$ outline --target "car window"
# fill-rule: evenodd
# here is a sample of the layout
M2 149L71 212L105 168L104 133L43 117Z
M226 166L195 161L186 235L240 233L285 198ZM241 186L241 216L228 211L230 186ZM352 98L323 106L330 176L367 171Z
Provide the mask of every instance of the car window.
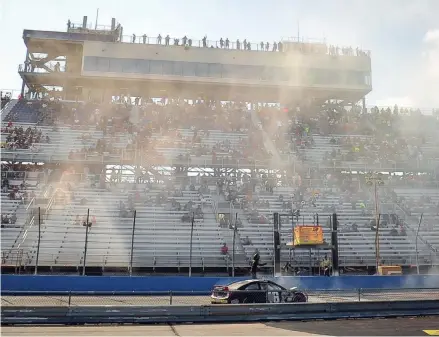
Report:
M267 290L268 288L267 287L267 283L263 282L265 283L260 283L260 288L263 290Z
M280 286L270 283L268 283L268 290L277 291L281 291L283 290Z
M245 290L260 290L259 285L258 283L252 283L248 285L247 286L246 288L245 286Z

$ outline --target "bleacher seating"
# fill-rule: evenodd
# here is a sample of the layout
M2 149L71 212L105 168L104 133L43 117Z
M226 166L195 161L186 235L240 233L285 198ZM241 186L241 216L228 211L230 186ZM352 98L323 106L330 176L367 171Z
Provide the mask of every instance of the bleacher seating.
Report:
M356 188L363 197L348 196L344 201L341 197L345 192L341 185L328 184L327 173L338 175L341 171L323 171L328 167L345 168L350 171L378 167L391 168L396 159L402 162L411 160L406 151L387 161L378 157L379 150L351 158L345 142L346 134L338 133L344 126L340 123L333 133L324 131L318 122L310 120L305 132L292 134L291 125L300 125L303 121L290 123L288 115L283 117L282 124L275 124L242 114L243 125L234 129L231 117L233 110L206 109L209 114L200 119L199 107L189 109L188 120L182 120L185 110L175 106L179 113L172 120L172 106L154 106L167 117L162 120L146 105L141 107L144 117L151 117L146 144L139 145L138 136L127 121L123 128L110 124L103 129L100 123L77 123L50 117L46 124L45 102L17 102L8 115L14 126L37 126L51 141L38 143L33 151L20 149L2 151L2 156L12 156L17 161L25 161L67 163L78 170L69 186L63 179L55 183L42 219L39 265L53 268L82 267L85 257L87 266L105 269L126 268L130 265L132 244L133 268L188 268L191 223L180 219L188 212L175 210L170 202L155 202L156 195L163 193L183 205L190 201L201 206L204 216L195 219L193 240L192 265L197 268L225 268L230 265L230 247L228 257L219 253L223 244L231 245L232 227L220 225L217 205L229 202L226 194L219 193L218 180L231 176L242 184L243 175L251 175L255 182L251 202L257 198L266 202L255 207L256 214L265 218L255 221L251 207L242 204L247 195L241 190L233 204L232 212L237 212L241 223L237 231L236 266L247 267L256 248L260 251L261 259L270 268L273 264L273 212L289 213L283 220L281 232L282 247L281 262L303 267L316 266L330 250L290 250L286 245L292 238L292 224L315 224L317 213L327 244L332 240L328 220L334 207L340 223L339 232L340 264L346 267L366 267L375 265L375 231L370 223L374 218L373 195L360 179ZM421 228L421 242L418 249L420 264L429 265L435 263L434 254L439 247L438 210L439 188L393 188L398 197L418 199L422 196L430 196L420 209L411 207L401 229L394 224L379 228L381 263L412 266L416 261L414 218L424 213L425 226ZM32 208L14 200L8 200L2 192L2 209L22 214L15 225L2 227L2 246L9 249L19 248L27 252L26 265L35 266L39 229L30 221ZM261 141L260 127L266 131L283 154L289 153L291 162L282 167L302 166L299 174L303 183L290 183L292 172L275 168L251 171L256 161L268 167L268 144ZM427 136L419 149L423 156L416 164L434 163L438 153L436 139ZM298 219L291 217L291 208L284 206L300 188L305 192ZM132 243L133 213L121 215L120 202L126 203L130 194L136 211L135 235ZM199 194L200 181L195 183L195 190L190 190L185 179L198 180L195 175L201 172L209 191ZM357 128L358 133L348 134L351 141L375 142L376 134L363 133ZM92 226L87 235L87 255L85 251L86 227L82 225L89 209ZM264 175L273 177L277 181L272 191L262 183ZM95 163L113 162L102 171L91 174ZM144 167L140 178L136 168L130 166L135 159ZM208 165L219 163L226 168L222 171L215 170ZM355 117L374 126L374 118ZM245 167L227 168L228 164L245 163ZM319 179L305 178L312 169ZM183 193L173 197L172 192L180 187ZM190 166L192 176L179 166ZM110 176L113 169L118 171L116 180ZM107 150L99 150L98 144L104 142ZM171 188L167 180L170 175L174 178ZM242 240L248 237L251 243L242 245ZM223 117L225 124L214 124Z

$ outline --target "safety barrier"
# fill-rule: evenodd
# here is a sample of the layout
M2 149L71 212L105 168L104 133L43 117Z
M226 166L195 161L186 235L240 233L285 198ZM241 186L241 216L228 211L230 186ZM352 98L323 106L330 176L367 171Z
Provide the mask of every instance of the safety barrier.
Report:
M127 292L134 291L211 291L214 285L229 284L234 281L241 280L249 278L194 277L164 276L139 277L117 276L81 276L37 275L2 275L1 282L1 289L11 291L123 291ZM314 277L303 276L293 277L276 277L271 279L287 288L296 287L307 290L365 289L416 288L436 288L439 284L439 275L408 275L406 276L351 276L329 277L318 276Z
M1 325L24 324L40 325L47 324L91 324L114 323L121 324L148 323L231 322L319 319L354 318L389 317L425 315L439 315L439 300L418 301L339 303L272 304L250 305L217 305L195 306L90 306L66 307L1 307Z
M31 306L35 305L51 307L56 306L79 306L87 304L93 306L113 305L138 306L189 305L206 305L211 304L211 292L175 292L171 291L163 292L67 292L63 291L53 292L42 291L29 292L1 291L2 306L6 307L21 306ZM321 303L375 301L439 300L439 287L428 289L362 289L340 290L313 290L304 292L310 303ZM270 303L276 301L272 290L262 290L249 293L245 291L234 291L234 295L239 297L247 303L262 303L266 301ZM285 299L289 297L289 290L279 292L278 300L281 298Z

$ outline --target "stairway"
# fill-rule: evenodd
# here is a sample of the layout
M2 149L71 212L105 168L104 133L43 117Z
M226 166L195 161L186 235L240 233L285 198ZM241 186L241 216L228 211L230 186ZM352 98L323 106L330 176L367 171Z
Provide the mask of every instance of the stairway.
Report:
M263 128L261 129L261 126L262 124L258 114L255 110L251 110L251 115L252 121L254 125L257 129L260 129L263 137L263 141L265 148L268 152L271 152L272 156L270 164L270 166L277 168L283 168L279 166L285 166L289 163L283 161L276 147L270 138L267 133Z
M235 252L234 257L235 261L234 263L235 267L248 267L247 257L241 242L241 238L238 231L236 231L235 240ZM229 248L229 252L230 258L232 258L233 250L233 229L219 227L220 229L221 235L224 241ZM224 196L213 193L211 197L213 202L226 202ZM215 218L216 223L216 214L211 213ZM238 217L240 217L239 210L234 210L238 212ZM218 227L220 225L217 223ZM230 264L231 267L231 261Z
M11 111L18 101L17 99L14 99L5 105L5 106L1 111L0 113L1 117L1 121L7 121L5 120L9 113Z

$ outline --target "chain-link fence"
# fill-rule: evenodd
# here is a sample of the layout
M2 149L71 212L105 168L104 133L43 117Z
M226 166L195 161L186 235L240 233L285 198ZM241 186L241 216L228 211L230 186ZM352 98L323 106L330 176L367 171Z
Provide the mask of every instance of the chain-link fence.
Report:
M96 293L49 293L36 293L32 295L20 294L2 294L1 302L3 306L84 306L88 305L103 306L153 306L186 305L233 304L272 303L286 303L299 302L322 303L345 302L372 301L433 300L439 300L439 288L431 288L429 289L370 289L303 291L263 291L259 290L249 291L216 290L212 292L155 292L102 294Z

